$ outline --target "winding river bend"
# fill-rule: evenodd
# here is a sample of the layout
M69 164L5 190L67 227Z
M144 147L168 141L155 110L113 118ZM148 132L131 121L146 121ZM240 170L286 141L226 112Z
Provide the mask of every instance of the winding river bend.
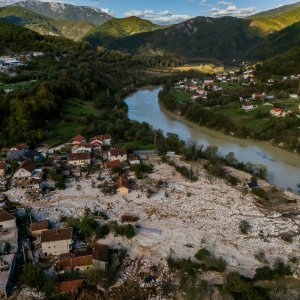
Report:
M198 126L182 118L167 111L159 105L158 94L162 87L155 87L151 88L143 88L128 96L125 100L128 106L128 114L130 119L141 122L145 122L151 125L156 129L161 129L165 134L169 132L178 134L181 139L186 141L193 140L205 146L210 145L217 146L221 155L225 155L231 151L239 161L248 162L255 164L261 164L266 166L268 170L267 178L269 182L283 188L292 188L294 192L298 191L297 185L300 183L300 156L272 146L266 143L250 140L234 138L223 134L213 130Z

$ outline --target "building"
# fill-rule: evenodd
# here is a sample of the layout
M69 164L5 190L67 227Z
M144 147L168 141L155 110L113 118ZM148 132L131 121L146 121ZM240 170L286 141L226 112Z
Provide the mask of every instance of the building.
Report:
M31 178L32 173L35 168L35 163L29 160L30 159L25 159L21 164L14 174L14 178L17 179L26 179Z
M127 178L122 176L123 177L119 176L115 181L116 187L116 191L118 195L125 195L129 193L129 183Z
M296 94L290 94L290 99L293 99L298 100L298 95Z
M61 272L83 271L84 271L92 267L93 261L92 255L91 254L89 255L85 255L75 256L71 255L70 257L62 258L59 260L58 265L58 271Z
M77 145L82 143L86 143L86 138L84 136L80 135L76 135L76 136L72 138L69 142L70 143L74 145Z
M120 160L118 161L123 162L127 161L127 151L124 149L113 149L109 151L108 152L108 160Z
M93 137L89 139L89 142L94 145L98 145L109 146L111 145L111 136L109 134L105 134L103 135L98 135Z
M129 164L132 165L136 165L140 164L140 159L135 155L130 155L129 158Z
M90 164L91 162L91 154L88 152L84 152L86 153L71 153L68 158L68 164L74 166L86 166Z
M35 237L40 237L43 231L45 231L49 229L49 224L48 220L44 220L46 221L43 221L31 223L30 227L31 235Z
M254 105L250 103L246 103L242 105L242 109L245 111L250 111L254 109Z
M110 169L115 168L120 168L122 165L120 161L118 160L113 160L111 161L107 161L104 163L105 167Z
M57 284L57 288L60 294L77 294L79 290L82 286L84 282L84 279L72 279L67 281L59 282Z
M282 116L283 110L279 108L272 108L274 109L270 110L270 114L273 116L278 117Z
M13 275L16 265L16 263L15 254L6 254L8 255L4 255L0 256L0 299L7 299L10 287L12 281L11 279Z
M0 209L0 229L5 229L14 228L18 227L16 225L16 218L12 215L6 211L1 208Z
M94 267L99 268L104 270L107 269L108 262L109 256L109 251L108 246L103 244L95 243L93 246L92 256L93 262Z
M41 233L41 240L42 252L46 255L60 255L66 253L67 253L71 250L73 241L72 242L73 234L73 229L71 228L66 228L62 229L54 229L43 231Z
M75 145L72 149L72 153L91 153L92 151L92 144L90 143L80 143L82 144Z
M4 177L6 175L7 167L5 162L4 161L0 161L0 177Z

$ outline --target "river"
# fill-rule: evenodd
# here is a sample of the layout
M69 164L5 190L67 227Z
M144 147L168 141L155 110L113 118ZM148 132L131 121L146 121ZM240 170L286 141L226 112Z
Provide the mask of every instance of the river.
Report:
M223 156L232 151L240 162L250 162L254 164L261 164L266 166L268 171L267 176L268 181L273 184L283 188L290 188L295 192L299 192L297 186L300 181L300 156L286 151L263 142L244 139L240 139L223 134L217 131L198 126L176 115L167 111L159 105L158 94L162 87L156 87L150 88L146 88L140 89L136 92L128 96L125 101L128 106L128 115L130 119L141 122L145 122L153 126L153 128L162 130L164 134L169 132L178 134L181 139L185 141L193 140L205 146L212 145L218 147L219 153Z

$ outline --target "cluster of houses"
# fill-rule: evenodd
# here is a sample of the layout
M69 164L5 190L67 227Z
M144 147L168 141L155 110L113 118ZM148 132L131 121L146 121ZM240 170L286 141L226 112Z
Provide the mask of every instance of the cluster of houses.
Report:
M0 208L0 299L6 299L8 295L11 285L13 273L15 269L16 265L16 256L18 248L18 229L16 223L16 219L13 215L6 211Z
M98 243L98 242L93 243L92 247L83 249L79 247L72 227L64 228L50 228L48 220L32 222L27 230L34 240L35 250L38 254L38 259L34 259L35 255L30 254L23 249L23 254L25 261L38 263L40 258L46 259L49 258L52 263L51 270L56 273L58 279L60 275L71 273L75 271L80 274L85 271L90 270L106 270L109 262L109 249L108 245ZM5 210L0 208L0 299L7 299L12 290L12 279L15 273L18 262L17 262L18 245L22 245L18 236L18 229L16 223L16 217ZM80 278L58 281L56 286L60 294L75 294L84 283L84 273Z
M43 190L54 185L51 181L47 180L47 170L55 168L61 170L64 176L69 177L79 177L89 172L91 166L97 167L96 169L108 171L111 175L114 182L117 194L128 194L129 190L129 185L128 172L122 172L123 176L118 176L115 171L127 166L128 171L130 166L141 164L141 160L138 155L128 154L125 149L113 146L110 134L102 134L87 139L81 135L77 135L66 143L53 148L42 147L32 150L25 144L20 144L10 148L2 148L0 159L0 188L4 189L8 182L15 187L21 188ZM12 165L16 166L12 171Z
M175 89L180 89L188 92L192 92L194 93L191 98L193 101L201 99L207 99L207 94L211 91L217 92L222 90L223 89L216 84L215 84L213 79L206 79L202 80L198 79L193 79L189 80L186 78L183 80L178 81L175 85Z
M19 54L13 54L0 56L0 72L6 74L12 77L14 73L12 71L18 67L23 65L29 60L35 57L45 56L43 52L35 52L29 51L31 52L26 52Z

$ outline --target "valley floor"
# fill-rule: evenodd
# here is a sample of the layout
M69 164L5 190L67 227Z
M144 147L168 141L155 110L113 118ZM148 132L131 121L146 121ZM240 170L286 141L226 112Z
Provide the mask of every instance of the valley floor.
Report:
M58 222L62 216L81 216L86 206L92 210L102 210L107 212L111 220L119 220L123 214L131 214L139 216L137 236L130 240L110 235L100 242L118 247L122 245L126 247L130 256L134 260L145 258L153 264L165 263L170 254L179 257L193 257L199 249L205 247L216 255L224 258L228 265L228 270L237 271L243 275L250 277L254 275L255 269L263 265L254 256L262 250L270 263L279 257L286 261L295 256L299 256L299 237L296 233L291 244L281 239L280 234L288 232L299 232L300 220L296 217L283 217L282 212L258 207L255 196L247 191L241 186L236 188L229 185L223 180L210 177L199 163L192 166L198 174L199 180L192 182L188 181L175 171L173 167L156 160L154 172L147 178L138 182L138 189L125 196L114 195L110 196L105 195L99 190L92 187L92 182L97 181L95 176L73 182L66 190L53 192L40 201L30 202L22 190L13 189L7 192L11 199L32 207L34 215L39 219L48 219L53 222ZM148 187L154 187L162 180L167 182L167 186L149 198L145 195ZM240 234L239 225L241 220L247 220L252 228L248 235ZM299 210L300 197L285 191L289 197L297 200L297 204L293 204L289 209L294 211ZM244 179L250 179L243 172ZM186 164L178 160L177 164ZM267 187L268 183L260 182Z

